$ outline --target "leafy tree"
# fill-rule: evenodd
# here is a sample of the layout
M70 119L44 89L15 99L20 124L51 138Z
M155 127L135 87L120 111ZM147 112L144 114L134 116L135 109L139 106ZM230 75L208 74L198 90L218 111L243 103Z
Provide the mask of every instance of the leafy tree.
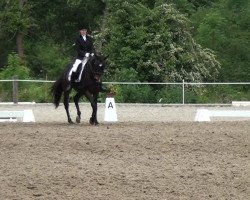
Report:
M109 28L107 32L106 39L107 44L105 47L106 52L110 55L110 63L111 73L114 73L116 68L120 69L127 68L134 68L138 73L140 81L180 81L183 79L187 81L201 81L214 80L218 74L218 70L220 66L211 50L203 48L194 41L190 33L189 21L184 15L177 11L173 5L169 4L163 4L152 9L135 0L131 2L110 2L110 16L108 20Z
M250 59L250 2L246 0L239 0L235 1L229 0L221 0L219 4L216 5L206 12L202 9L193 15L193 21L199 19L199 22L195 24L197 28L196 38L202 45L212 49L217 53L219 61L222 63L222 67L220 71L220 76L221 80L226 81L249 81L250 77L250 69L249 65Z
M3 32L0 27L0 46L5 48L0 48L0 69L7 65L8 55L11 51L12 53L13 46L15 45L13 41L10 41L7 39L6 38L10 37L6 35L6 32Z
M98 29L100 17L102 16L102 12L105 4L100 0L58 0L52 1L46 0L42 1L34 0L2 0L0 3L0 42L1 46L9 47L4 50L1 47L0 67L3 67L6 63L8 54L14 51L18 53L20 57L24 57L26 61L30 62L32 59L32 63L27 63L28 66L32 66L32 70L36 68L32 64L40 62L35 58L40 58L44 55L37 55L37 52L29 51L31 50L30 46L37 46L36 42L40 45L41 37L45 36L49 41L44 43L52 42L47 45L48 51L54 51L55 49L52 45L56 44L58 52L57 53L58 55L67 54L67 59L75 54L75 50L72 46L78 33L79 27L86 26L91 30ZM47 56L48 61L45 62L48 63L52 59ZM33 74L38 74L35 70ZM33 56L35 52L37 56Z
M90 31L97 29L99 25L98 23L103 13L104 8L105 4L100 0L56 0L52 1L48 0L43 1L37 0L31 0L33 5L32 10L32 15L35 19L39 19L38 22L38 26L31 32L34 37L40 37L41 32L51 36L57 42L66 41L64 40L71 41L71 43L79 29L84 26L88 28Z
M29 73L30 71L26 66L22 64L21 60L17 54L10 54L8 57L8 64L5 68L0 71L0 79L10 79L14 76L18 76L21 79L27 79L29 77Z
M40 39L35 41L34 43L31 39L31 41L27 42L26 47L28 53L27 56L27 61L28 61L27 65L32 72L32 76L38 78L43 78L54 79L58 77L58 76L63 70L70 61L70 56L66 54L69 51L68 48L72 48L72 46L68 47L63 43L59 44L54 41L50 38L46 36L42 36Z
M1 11L0 14L0 25L3 32L6 32L5 36L9 35L8 39L15 38L17 47L18 54L22 59L24 56L24 51L23 40L29 29L34 23L34 22L33 18L29 16L31 6L30 5L27 1L28 0L18 0L20 1L12 0L3 0L0 4Z
M195 9L198 9L199 7L210 6L214 3L212 2L216 2L219 0L186 0L191 3Z

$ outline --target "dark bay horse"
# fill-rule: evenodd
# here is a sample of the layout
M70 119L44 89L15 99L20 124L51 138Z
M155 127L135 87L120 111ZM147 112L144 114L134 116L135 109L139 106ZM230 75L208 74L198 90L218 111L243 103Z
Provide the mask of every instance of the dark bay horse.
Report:
M72 89L76 90L76 94L74 97L74 101L77 111L76 123L80 123L81 118L81 114L78 102L80 98L84 95L90 101L92 108L92 115L90 119L90 124L94 125L98 125L97 116L97 101L100 90L101 80L101 76L103 75L106 64L106 57L99 55L95 55L89 59L85 66L82 74L81 81L76 83L75 80L82 68L81 63L79 66L77 72L72 74L71 83L68 80L68 74L73 64L68 65L68 66L61 75L58 80L56 80L51 89L53 97L53 102L56 108L59 106L60 100L62 95L64 95L64 101L63 99L65 109L67 114L68 122L73 124L73 122L70 116L69 109L69 95Z

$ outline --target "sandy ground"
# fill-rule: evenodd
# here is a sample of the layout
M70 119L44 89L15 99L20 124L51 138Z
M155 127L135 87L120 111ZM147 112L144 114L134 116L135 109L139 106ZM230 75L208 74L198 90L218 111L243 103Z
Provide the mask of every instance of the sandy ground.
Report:
M88 122L91 112L90 104L81 104L82 116L82 124L68 125L63 105L56 110L51 104L36 104L34 105L0 105L0 110L17 110L32 109L36 118L36 123L0 123L0 200L25 200L29 199L60 200L91 200L95 199L99 200L136 200L205 200L209 199L218 200L244 200L249 199L250 193L250 121L248 117L243 119L237 118L222 118L212 119L212 122L194 122L196 112L199 107L193 106L130 105L116 104L118 119L118 123L104 122L104 112L105 108L103 104L99 105L98 119L101 124L97 126L91 126ZM249 107L201 107L211 110L249 110ZM71 105L72 118L75 118L75 108Z
M25 200L30 199L56 199L60 200L67 199L71 200L94 199L100 200L111 199L132 200L136 199L155 200L193 200L205 200L209 199L220 200L245 200L250 198L250 178L249 174L250 166L249 160L250 150L250 121L238 122L211 122L207 123L193 122L135 122L103 123L98 126L91 126L86 122L76 125L69 125L63 122L39 123L0 123L0 199L7 200L21 199Z

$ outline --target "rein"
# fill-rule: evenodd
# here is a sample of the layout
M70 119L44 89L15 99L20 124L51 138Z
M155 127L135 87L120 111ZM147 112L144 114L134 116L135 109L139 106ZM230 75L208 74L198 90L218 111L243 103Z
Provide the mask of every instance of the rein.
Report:
M90 75L92 78L94 80L99 82L100 81L101 73L99 73L95 71L94 70L94 62L96 58L90 58L92 59L88 59L90 60L85 64L90 66L87 67L89 67Z

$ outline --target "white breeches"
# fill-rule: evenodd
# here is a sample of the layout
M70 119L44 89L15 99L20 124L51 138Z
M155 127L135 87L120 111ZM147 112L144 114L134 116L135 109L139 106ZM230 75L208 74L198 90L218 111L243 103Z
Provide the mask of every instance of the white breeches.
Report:
M82 62L82 69L79 75L78 80L75 81L78 82L79 82L81 78L82 74L83 71L85 66L89 59L89 57L84 57L84 58L83 60L77 59L76 60L74 64L73 65L73 66L70 71L68 76L68 80L71 81L71 78L72 72L76 72L80 63Z
M74 64L73 65L72 69L71 70L72 72L76 72L79 65L82 61L83 60L77 59L76 59Z

